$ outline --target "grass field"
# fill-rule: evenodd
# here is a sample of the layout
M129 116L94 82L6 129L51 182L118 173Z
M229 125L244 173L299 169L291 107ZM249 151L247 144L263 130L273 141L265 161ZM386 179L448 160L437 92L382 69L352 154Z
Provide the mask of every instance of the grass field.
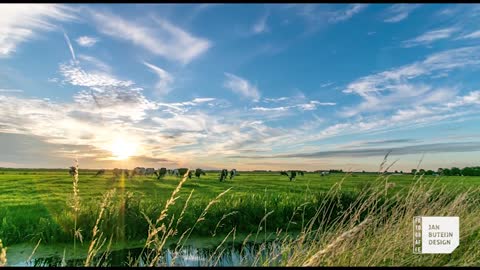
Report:
M168 214L171 218L181 216L183 221L177 225L178 232L182 232L193 226L192 236L204 236L225 235L235 227L235 233L256 233L261 227L262 234L267 231L274 232L278 229L294 231L304 230L308 221L323 207L328 206L328 215L322 217L322 224L328 228L329 224L338 226L338 220L346 215L346 210L363 196L366 202L370 199L364 195L376 180L379 175L366 173L319 175L311 172L297 177L296 181L290 182L287 177L275 172L242 172L231 181L219 182L217 172L208 172L201 179L193 178L187 180L177 194L178 198L170 208ZM5 245L28 242L34 243L42 238L42 243L72 243L74 227L72 210L69 206L72 199L72 178L66 170L2 170L0 174L0 237ZM152 220L156 220L181 179L173 176L166 176L162 181L151 177L137 176L130 179L115 179L110 171L99 177L94 177L94 171L79 170L79 193L81 206L76 227L81 229L83 242L90 241L103 197L112 188L116 189L111 208L107 208L100 230L107 235L113 235L114 241L130 241L146 239L149 228L145 215ZM445 177L423 176L420 182L425 183L435 182L435 185L455 189L455 193L448 193L453 201L456 195L480 185L480 177L467 177L455 176ZM379 199L384 201L393 198L400 200L412 191L412 186L419 182L411 174L405 175L389 175L382 178L391 183ZM207 207L209 211L198 225L194 223ZM339 194L332 196L329 190L338 183ZM210 208L209 203L230 188ZM191 193L191 197L184 213L182 211ZM350 215L357 215L352 210Z

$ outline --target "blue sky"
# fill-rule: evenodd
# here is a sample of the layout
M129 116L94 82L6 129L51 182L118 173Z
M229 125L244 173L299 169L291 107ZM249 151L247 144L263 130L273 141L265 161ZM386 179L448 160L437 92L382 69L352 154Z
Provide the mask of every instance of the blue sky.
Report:
M399 160L391 169L408 170L415 168L423 155L422 168L478 165L480 146L480 87L480 9L480 5L348 4L176 4L12 5L2 4L0 10L0 145L0 167L66 167L77 157L82 167L103 168L145 166L256 169L314 169L376 170L387 152L391 150L390 161Z

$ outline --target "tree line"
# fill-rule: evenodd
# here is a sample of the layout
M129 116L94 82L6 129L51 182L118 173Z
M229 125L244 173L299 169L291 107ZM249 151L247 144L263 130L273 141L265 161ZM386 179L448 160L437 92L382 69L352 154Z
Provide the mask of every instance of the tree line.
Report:
M417 172L417 169L412 169L411 172L413 174L419 174L432 175L436 174L446 176L480 176L480 166L475 166L477 167L465 167L461 169L457 167L445 168L438 168L436 172L432 170L428 170L420 169Z

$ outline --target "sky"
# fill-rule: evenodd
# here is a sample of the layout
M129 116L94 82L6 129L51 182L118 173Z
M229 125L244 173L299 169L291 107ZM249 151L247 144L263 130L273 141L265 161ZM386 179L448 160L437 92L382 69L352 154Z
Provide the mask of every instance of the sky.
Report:
M426 169L480 165L480 4L152 4L0 4L0 167L61 168L71 166L77 158L80 168L149 167L255 170L309 170L340 169L352 171L377 170L387 152L389 162L395 162L391 169L408 171L419 166Z

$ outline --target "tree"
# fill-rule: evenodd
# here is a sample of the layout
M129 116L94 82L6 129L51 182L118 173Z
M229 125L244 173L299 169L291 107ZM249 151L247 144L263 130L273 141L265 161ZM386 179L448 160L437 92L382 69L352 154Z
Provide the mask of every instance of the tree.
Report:
M425 174L425 170L424 169L420 169L419 172L420 175L424 175Z
M445 168L442 170L442 174L445 176L450 176L451 174L451 170L447 168Z
M424 173L427 175L433 175L434 173L434 171L432 170L428 170Z
M461 175L461 171L460 169L456 167L452 167L451 170L451 175L456 176L457 176Z
M417 169L412 169L411 172L412 174L416 174L417 173Z
M393 172L397 174L399 172L396 170Z

